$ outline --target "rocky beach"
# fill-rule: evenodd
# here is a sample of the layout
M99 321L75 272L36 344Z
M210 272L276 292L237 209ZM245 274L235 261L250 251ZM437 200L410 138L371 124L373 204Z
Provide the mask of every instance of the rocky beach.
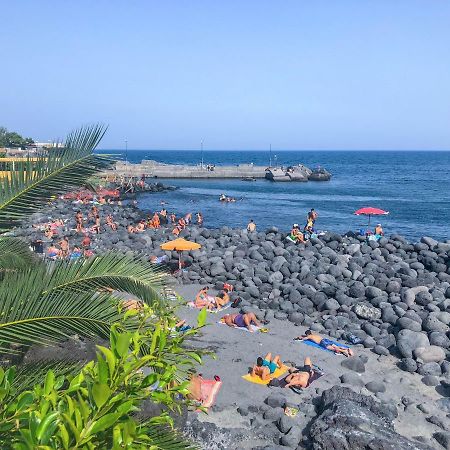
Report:
M414 243L397 234L373 242L350 232L343 236L330 232L301 244L293 244L275 226L255 233L232 228L210 229L189 225L179 235L202 245L201 249L183 254L184 269L173 274L174 289L187 301L192 300L200 287L206 285L219 291L226 282L233 285L232 300L238 297L242 300L233 312L253 312L270 328L267 334L241 332L216 323L224 313L209 315L210 323L196 344L214 350L218 358L206 361L203 376L219 375L224 382L216 402L207 415L191 413L187 430L206 448L254 449L291 448L335 449L409 449L450 448L450 241L439 242L427 236ZM91 234L91 249L95 255L111 250L136 253L145 257L167 255L169 268L177 268L178 252L163 252L159 245L173 238L172 227L145 230L139 233L129 233L126 227L147 218L148 213L132 205L98 204L101 218L111 215L118 227L117 231L103 225L99 234ZM324 375L299 395L282 388L269 388L242 380L259 355L270 351L293 365L301 365L307 355L324 371ZM44 249L64 236L68 237L71 246L80 245L83 235L75 233L75 214L79 209L86 218L91 206L58 200L41 213L32 215L27 223L14 231L14 235L27 239L30 243L43 240ZM356 356L347 359L292 340L307 328L326 337L351 345ZM57 237L47 238L34 226L58 219L65 221ZM295 418L284 416L285 405L295 406L299 411ZM196 311L184 307L179 314L190 321L194 319Z

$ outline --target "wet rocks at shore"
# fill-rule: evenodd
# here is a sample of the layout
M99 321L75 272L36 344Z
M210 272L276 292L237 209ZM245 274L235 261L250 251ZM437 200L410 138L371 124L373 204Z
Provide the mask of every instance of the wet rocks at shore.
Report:
M438 242L426 236L418 243L410 243L400 235L385 236L377 242L366 242L361 236L328 233L298 246L288 241L275 226L263 232L249 232L225 227L219 230L192 226L183 231L180 235L203 245L200 250L182 254L186 269L175 275L179 283L196 283L214 286L219 289L227 282L234 286L233 298L240 296L242 311L254 310L267 321L276 318L309 327L315 331L347 342L358 342L381 357L392 355L398 357L400 367L406 371L417 372L424 376L445 377L450 371L450 242ZM101 216L112 214L119 227L117 232L105 228L101 234L92 236L92 245L96 253L115 250L143 255L163 255L158 245L172 238L170 227L129 234L125 227L144 218L148 215L134 206L101 205ZM57 202L51 209L30 218L34 223L46 220L50 217L68 219L65 233L75 242L82 239L75 232L74 214L77 210L88 207ZM42 233L26 224L14 233L31 241L42 237ZM176 266L178 258L177 252L167 252L171 265Z

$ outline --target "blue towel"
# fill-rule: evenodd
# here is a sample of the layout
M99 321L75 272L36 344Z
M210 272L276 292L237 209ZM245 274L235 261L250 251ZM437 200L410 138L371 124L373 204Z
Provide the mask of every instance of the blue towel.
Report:
M312 341L307 340L303 341L299 341L307 345L318 348L319 349L333 353L335 353L331 350L329 350ZM332 341L330 340L333 344L339 347L344 348L348 348L350 347L346 345L335 341Z

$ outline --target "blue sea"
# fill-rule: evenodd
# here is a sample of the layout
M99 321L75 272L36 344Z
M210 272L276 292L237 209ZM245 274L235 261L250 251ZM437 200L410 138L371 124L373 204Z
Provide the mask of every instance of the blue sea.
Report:
M275 183L265 180L250 182L239 180L160 180L164 183L179 186L179 190L161 194L141 194L138 199L139 207L152 211L161 209L160 201L164 199L168 210L179 214L202 211L205 219L205 226L213 228L225 225L232 227L245 227L249 220L253 219L260 230L274 225L287 232L295 222L304 225L308 210L314 207L319 214L317 229L340 232L359 229L367 225L367 218L352 213L363 206L372 206L389 211L390 215L372 219L372 225L381 222L387 234L399 233L415 241L425 234L440 240L450 239L450 152L416 151L412 152L354 151L281 151L272 153L272 161L284 166L302 163L312 168L322 166L334 174L330 182L286 183ZM124 151L105 150L101 152L117 155L118 160L127 158L129 162L139 162L145 158L168 163L199 164L201 160L201 151L142 151L128 150L127 155ZM231 165L246 163L269 166L269 151L204 151L204 164ZM239 199L236 203L224 204L217 200L222 193Z

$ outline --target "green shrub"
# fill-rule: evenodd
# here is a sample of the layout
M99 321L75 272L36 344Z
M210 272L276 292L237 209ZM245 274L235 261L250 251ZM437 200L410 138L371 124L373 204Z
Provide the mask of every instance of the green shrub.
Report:
M43 377L43 381L33 386L27 386L27 381L34 382L36 377L19 376L15 368L0 369L0 447L18 449L185 449L194 448L182 439L172 428L172 420L168 412L138 422L135 417L143 400L149 399L165 406L168 411L177 411L191 404L186 398L188 383L186 373L201 361L202 352L186 348L184 339L197 333L198 328L205 324L205 312L200 314L197 328L180 335L173 330L175 320L170 312L156 320L150 308L145 308L144 313L128 312L125 316L138 316L138 324L133 331L128 331L122 323L113 324L110 336L110 348L98 346L97 359L88 363L75 374L70 370L65 374L60 374L61 370L48 370Z

